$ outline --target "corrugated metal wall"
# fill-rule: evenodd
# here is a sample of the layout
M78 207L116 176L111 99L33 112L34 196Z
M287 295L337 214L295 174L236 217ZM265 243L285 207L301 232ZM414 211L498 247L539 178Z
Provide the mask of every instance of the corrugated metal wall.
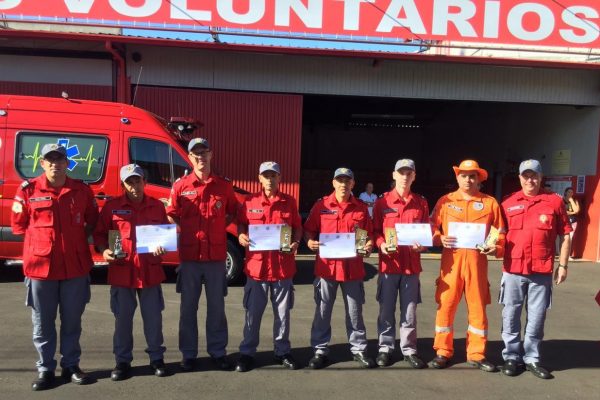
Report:
M60 97L63 91L67 92L71 98L76 99L96 100L103 101L112 101L113 97L113 88L110 86L100 86L73 84L61 84L23 82L12 82L0 81L0 93L7 94L12 94L51 97Z
M209 140L213 149L213 168L217 173L227 176L238 186L251 192L260 191L260 186L257 179L259 163L267 160L278 161L282 167L282 191L299 199L301 131L302 125L302 97L297 95L288 95L180 89L149 87L139 87L134 104L166 118L173 116L191 117L202 122L204 126L200 131L201 135Z
M600 85L600 74L593 70L510 67L502 66L390 60L374 63L374 59L303 56L299 55L276 55L151 47L143 46L129 46L128 52L138 52L142 57L139 63L128 63L128 73L135 83L139 76L141 84L152 85L286 93L346 95L422 99L438 99L576 105L600 105L597 89Z

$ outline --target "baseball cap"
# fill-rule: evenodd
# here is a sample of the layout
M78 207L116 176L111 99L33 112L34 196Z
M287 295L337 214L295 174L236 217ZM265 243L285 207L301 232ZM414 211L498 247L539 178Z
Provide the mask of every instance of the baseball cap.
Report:
M277 173L277 174L281 174L281 172L279 164L275 162L271 161L266 161L262 163L261 162L259 169L259 174L263 174L265 172L269 171L273 171Z
M198 145L201 145L205 147L210 150L210 146L208 141L204 138L195 138L191 140L188 145L188 152L191 152L194 147Z
M334 175L334 179L341 176L346 176L352 179L354 179L354 175L352 171L350 169L341 167L335 170Z
M456 177L460 171L477 171L480 181L484 181L488 178L488 174L486 170L480 167L477 161L473 160L463 160L459 166L452 166Z
M415 164L413 160L409 159L401 159L396 162L394 170L397 171L402 168L408 168L414 171L415 169Z
M130 164L123 166L120 170L120 178L122 182L125 182L129 177L134 176L139 176L143 178L144 174L143 170L139 165L135 164Z
M43 158L46 158L48 154L53 153L57 153L65 158L67 158L67 154L66 149L65 147L55 143L48 143L50 144L45 144L42 149L41 154Z
M520 176L524 172L528 170L530 170L538 174L542 174L542 167L539 161L533 159L529 159L522 162L521 163L519 167L519 172Z

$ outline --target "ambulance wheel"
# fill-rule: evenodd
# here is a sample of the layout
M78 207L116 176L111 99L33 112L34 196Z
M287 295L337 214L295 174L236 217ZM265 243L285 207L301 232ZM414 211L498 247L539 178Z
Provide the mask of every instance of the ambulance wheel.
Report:
M242 255L242 251L237 243L231 239L227 239L226 275L228 283L234 283L239 281L242 275L243 271L244 260Z

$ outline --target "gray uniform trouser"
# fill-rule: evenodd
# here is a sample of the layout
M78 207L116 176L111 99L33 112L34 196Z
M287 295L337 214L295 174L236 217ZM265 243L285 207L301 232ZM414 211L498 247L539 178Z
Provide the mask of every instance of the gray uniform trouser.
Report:
M57 363L54 358L57 344L57 335L55 323L58 310L60 314L60 353L62 357L60 363L62 368L78 366L81 354L80 339L82 330L81 325L81 318L86 305L90 299L90 285L89 274L80 277L63 280L39 280L26 278L25 283L27 288L26 305L32 307L33 339L34 345L39 355L39 359L36 363L38 371L52 371L56 369Z
M163 359L163 355L166 349L163 345L162 320L162 312L164 308L164 301L161 284L150 287L138 289L112 286L110 292L111 296L110 303L111 309L115 317L115 329L113 337L113 351L117 363L123 362L130 363L133 359L133 319L137 304L136 295L139 299L140 309L143 322L143 328L147 345L146 352L149 356L150 362Z
M293 307L294 297L292 279L288 279L276 281L256 281L248 276L244 291L244 295L243 304L246 311L242 342L240 344L240 353L251 356L255 355L259 341L260 325L268 300L269 293L270 295L274 314L273 331L274 352L276 356L281 356L289 353L291 348L289 339L290 323L290 311Z
M328 345L331 339L331 319L333 308L335 302L338 286L341 287L344 300L346 316L345 320L347 336L350 344L352 353L362 352L366 350L367 346L366 330L362 313L362 307L365 301L364 284L362 280L358 281L351 281L339 282L322 278L316 278L314 282L314 294L316 306L315 314L311 330L311 345L317 354L328 354L329 350Z
M207 304L206 329L207 352L211 357L218 358L226 355L226 347L228 343L228 329L225 311L225 303L224 298L227 294L227 287L225 261L218 261L198 262L184 261L178 268L176 289L181 295L179 330L179 347L184 359L195 359L198 354L198 330L197 313L203 282L205 287Z
M518 275L504 272L502 277L499 303L504 305L502 316L502 338L506 347L502 353L504 360L513 359L527 363L540 362L540 347L543 337L546 312L551 306L552 282L552 274ZM525 304L527 313L522 352L521 347L521 313Z
M376 298L379 303L380 307L378 320L379 352L389 353L393 351L395 347L396 331L396 322L395 315L397 298L400 297L400 348L404 356L417 354L417 319L416 314L417 304L421 302L419 275L389 274L379 274L377 292Z

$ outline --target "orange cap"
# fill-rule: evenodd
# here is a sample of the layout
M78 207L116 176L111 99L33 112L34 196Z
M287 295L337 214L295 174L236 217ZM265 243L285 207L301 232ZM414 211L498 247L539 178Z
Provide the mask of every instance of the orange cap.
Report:
M456 177L460 171L475 171L478 173L480 181L485 181L488 177L488 172L484 169L479 167L478 161L470 160L463 160L458 167L456 166L452 166Z

